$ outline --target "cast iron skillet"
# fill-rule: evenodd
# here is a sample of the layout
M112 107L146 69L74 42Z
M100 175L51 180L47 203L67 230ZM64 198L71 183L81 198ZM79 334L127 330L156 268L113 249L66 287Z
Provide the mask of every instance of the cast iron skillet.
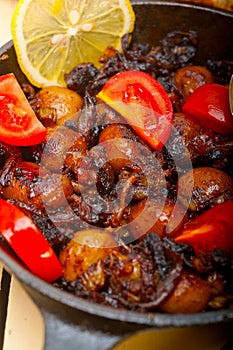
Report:
M174 315L155 313L144 314L102 306L79 298L57 289L34 276L14 257L6 247L2 246L0 250L0 259L9 271L15 274L22 283L26 290L42 311L46 325L46 341L45 348L53 350L69 349L90 350L108 349L124 336L149 327L174 327L200 325L215 324L220 322L233 320L233 310L223 310L191 315L178 314ZM204 64L208 57L215 59L233 59L232 41L233 35L233 14L225 11L187 4L154 0L142 1L132 0L136 16L136 26L134 34L134 41L152 43L163 38L168 32L176 29L181 30L194 30L198 32L199 44L198 51L195 64ZM21 83L27 80L18 67L12 42L10 42L0 49L0 58L4 54L9 56L6 60L0 59L0 75L13 71Z

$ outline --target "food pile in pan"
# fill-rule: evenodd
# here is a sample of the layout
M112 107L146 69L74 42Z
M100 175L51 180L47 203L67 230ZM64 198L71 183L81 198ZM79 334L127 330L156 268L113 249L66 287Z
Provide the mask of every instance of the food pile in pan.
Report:
M2 123L10 119L14 127L1 128L0 162L1 217L5 216L0 227L3 236L34 273L61 289L101 304L141 311L156 310L169 313L192 313L233 307L233 205L232 148L233 118L230 112L228 87L233 70L233 62L208 60L204 66L193 65L198 43L196 32L176 32L169 33L160 43L153 46L146 43L130 44L127 35L122 38L122 53L109 47L101 59L102 65L98 70L92 63L79 64L65 76L67 87L49 86L38 90L28 83L21 87L27 97L25 102L13 74L0 77L2 107L0 117ZM44 244L49 241L49 248Z

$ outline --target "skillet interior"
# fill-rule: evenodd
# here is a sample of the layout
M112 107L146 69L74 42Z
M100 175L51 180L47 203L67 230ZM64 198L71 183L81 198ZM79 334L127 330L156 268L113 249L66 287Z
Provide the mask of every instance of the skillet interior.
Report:
M106 331L121 333L132 331L145 327L152 326L160 327L167 326L185 326L210 324L233 319L233 310L224 310L192 315L172 315L155 313L145 314L123 310L116 310L109 307L104 307L70 295L51 286L35 277L13 258L6 248L0 250L0 258L10 271L14 273L23 283L26 289L35 301L44 309L59 314L59 317L64 318L72 322L80 322L88 317L88 321L97 329L104 327ZM183 30L191 29L197 31L199 40L199 45L195 63L203 64L208 57L215 59L233 59L233 50L230 50L232 44L233 30L233 14L215 9L209 9L204 7L178 4L173 2L159 1L137 1L133 1L136 17L136 26L133 39L138 42L147 42L152 43L163 38L168 32L176 29ZM13 71L21 83L26 82L26 78L22 73L18 65L11 41L0 50L0 75ZM3 60L5 54L9 57ZM119 323L118 320L127 321Z

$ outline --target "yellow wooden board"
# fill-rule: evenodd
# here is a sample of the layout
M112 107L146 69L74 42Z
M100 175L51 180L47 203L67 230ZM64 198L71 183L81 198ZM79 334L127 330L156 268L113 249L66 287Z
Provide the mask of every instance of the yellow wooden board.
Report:
M44 345L44 322L41 315L40 311L22 287L18 280L13 276L11 281L8 306L7 313L7 317L5 327L5 332L3 350L42 350ZM1 275L2 267L0 264L0 277ZM1 311L1 304L0 306L0 313Z

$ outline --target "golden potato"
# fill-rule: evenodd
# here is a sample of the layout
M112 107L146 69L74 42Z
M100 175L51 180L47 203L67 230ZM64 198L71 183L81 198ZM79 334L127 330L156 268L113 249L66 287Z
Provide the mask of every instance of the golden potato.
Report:
M15 199L27 203L31 203L40 209L43 207L43 201L52 211L67 204L66 198L73 193L73 188L69 179L63 175L50 173L49 171L44 173L40 171L40 166L32 162L18 161L12 171L12 176L5 186L2 186L2 197L5 199Z
M46 145L43 151L42 161L41 164L47 169L51 171L60 173L64 165L65 160L68 155L75 146L79 144L79 149L86 149L87 147L83 137L73 130L69 129L64 126L58 126L54 128L48 128L48 132L46 138Z
M175 73L174 78L174 82L182 97L183 102L185 102L191 93L193 92L199 87L204 84L209 83L213 83L213 78L211 73L209 70L202 66L188 66L181 68Z
M55 116L56 121L57 125L63 123L66 119L70 117L82 108L83 104L83 100L81 96L75 92L69 89L64 87L52 86L42 88L36 95L37 101L37 112L38 116L43 118L46 114L46 113L50 113Z
M11 169L11 177L7 183L2 186L2 195L4 199L14 199L19 200L23 202L33 201L37 200L38 193L36 193L34 188L35 186L35 179L37 179L39 175L39 165L35 163L31 162L22 161L18 161Z
M136 238L142 237L145 234L153 232L157 233L161 238L178 230L187 220L187 215L185 212L183 207L177 203L177 205L173 202L169 202L161 206L158 202L150 200L143 200L133 205L130 212L129 221L132 222L132 235ZM144 210L143 216L142 214L139 220L136 219ZM135 219L137 220L134 222Z
M207 282L201 279L198 275L188 272L184 270L181 275L180 280L172 293L168 299L161 305L160 304L160 309L165 312L174 314L185 313L196 313L204 311L206 309L210 296L210 288Z
M69 197L73 192L73 187L70 180L65 176L60 174L52 173L49 172L44 175L43 180L38 185L39 192L44 204L46 205L46 209L55 210L59 208L64 207L67 205L67 197Z
M60 253L59 259L63 267L65 279L69 281L75 280L78 276L84 273L92 264L96 263L100 260L104 261L111 251L117 247L117 243L111 234L104 231L100 229L90 229L76 232L72 240L68 244Z
M107 159L108 163L110 164L113 169L115 173L119 173L120 169L128 164L133 162L140 156L140 152L136 142L129 138L134 136L133 135L129 128L125 125L113 125L115 124L107 126L100 134L99 139L99 144L102 144L106 151Z
M222 171L218 169L209 167L199 167L191 170L185 174L180 178L178 183L179 195L179 199L184 206L188 207L189 210L194 211L199 211L204 209L208 206L213 204L217 204L219 199L224 200L230 199L233 193L233 181L229 175Z

